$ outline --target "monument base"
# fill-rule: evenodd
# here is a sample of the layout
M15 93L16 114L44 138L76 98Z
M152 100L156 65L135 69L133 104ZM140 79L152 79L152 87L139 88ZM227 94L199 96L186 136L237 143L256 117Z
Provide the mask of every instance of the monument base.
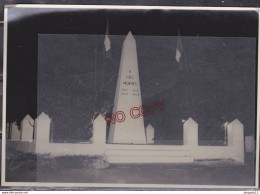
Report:
M106 153L106 158L109 163L118 164L127 164L127 163L132 164L139 163L137 164L166 163L190 163L194 162L194 158L190 156L190 152L186 150L108 150Z

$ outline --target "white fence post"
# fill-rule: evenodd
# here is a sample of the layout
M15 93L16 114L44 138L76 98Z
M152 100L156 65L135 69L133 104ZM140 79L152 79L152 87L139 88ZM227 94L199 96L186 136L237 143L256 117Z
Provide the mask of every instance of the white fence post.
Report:
M183 144L186 146L198 146L198 123L196 122L190 117L183 125Z
M36 143L36 153L45 153L43 152L47 149L48 150L49 139L50 131L50 126L51 120L48 115L46 115L43 111L35 120L35 132L34 136ZM48 151L51 152L51 150Z
M20 130L19 130L16 122L12 122L14 123L11 123L11 140L14 141L20 141Z
M21 122L21 141L28 142L32 142L33 140L34 123L34 120L28 115L26 115L24 119Z
M237 119L236 119L230 123L227 127L228 133L228 146L233 149L232 155L233 153L233 159L237 160L243 163L244 163L244 127L242 123Z
M94 120L93 125L93 132L92 137L91 139L94 144L106 144L106 122L102 115L100 113L99 116Z
M146 128L146 143L149 144L154 144L154 127L152 125L148 124L148 126Z

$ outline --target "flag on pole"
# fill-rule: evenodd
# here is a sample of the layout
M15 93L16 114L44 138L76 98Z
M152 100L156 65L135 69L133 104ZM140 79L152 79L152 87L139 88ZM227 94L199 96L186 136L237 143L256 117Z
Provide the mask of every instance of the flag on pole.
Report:
M176 61L180 63L180 60L182 55L183 49L183 45L179 30L178 31L177 45L176 50Z
M109 20L107 19L106 31L105 36L103 51L103 56L108 59L111 60L112 60L111 46L111 42L109 36Z
M107 18L107 21L106 32L104 44L105 46L105 51L108 52L111 48L111 44L108 34L109 36L109 23Z

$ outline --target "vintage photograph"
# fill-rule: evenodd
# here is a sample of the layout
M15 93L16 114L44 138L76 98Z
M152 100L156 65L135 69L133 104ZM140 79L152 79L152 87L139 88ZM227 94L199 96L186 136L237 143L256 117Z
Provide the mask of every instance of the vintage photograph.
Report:
M5 166L3 184L15 186L17 182L26 185L37 185L37 183L72 185L77 182L87 186L98 183L114 187L178 187L206 186L219 187L255 187L257 175L256 171L257 105L258 14L257 10L206 10L150 9L84 8L75 9L67 7L28 7L19 5L5 8L5 19L7 28L5 36L6 62L4 72L4 83L6 87L4 94L6 110L3 126L4 153L2 160Z

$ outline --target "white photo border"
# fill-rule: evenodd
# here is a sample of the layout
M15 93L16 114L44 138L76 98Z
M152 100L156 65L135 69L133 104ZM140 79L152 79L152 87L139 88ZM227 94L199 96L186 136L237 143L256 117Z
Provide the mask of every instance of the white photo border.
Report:
M192 188L196 189L203 188L208 189L212 188L217 189L259 189L259 138L260 116L259 118L260 108L260 90L259 86L260 82L259 74L260 75L260 34L260 8L231 7L196 7L174 6L136 6L108 5L70 5L38 4L15 4L13 5L6 5L4 9L4 37L3 60L3 93L2 120L2 145L1 186L7 186L42 187L79 187L116 188L139 188L148 189L159 188L163 189L176 188ZM256 142L255 185L253 186L242 186L220 185L195 185L173 184L125 184L117 183L119 184L111 183L58 183L36 182L7 182L6 179L6 123L6 106L7 72L7 53L8 17L8 8L54 8L61 9L59 8L82 9L109 9L132 10L148 10L146 9L155 10L194 10L221 11L254 11L258 12L258 48L257 65L258 69L257 76L257 99L256 130Z

